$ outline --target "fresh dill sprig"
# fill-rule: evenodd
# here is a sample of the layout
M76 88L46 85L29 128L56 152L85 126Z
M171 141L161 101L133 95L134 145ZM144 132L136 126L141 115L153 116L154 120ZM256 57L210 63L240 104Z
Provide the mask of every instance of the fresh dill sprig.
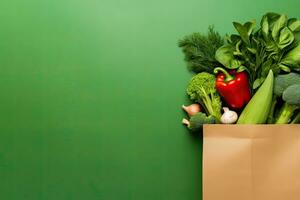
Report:
M215 59L215 54L216 50L224 44L224 40L218 32L214 31L214 27L210 26L206 35L201 33L194 33L190 35L184 37L183 39L179 41L178 46L182 48L182 50L185 55L185 60L187 63L189 70L193 71L193 72L197 73L205 71L206 72L213 73L214 68L222 65Z

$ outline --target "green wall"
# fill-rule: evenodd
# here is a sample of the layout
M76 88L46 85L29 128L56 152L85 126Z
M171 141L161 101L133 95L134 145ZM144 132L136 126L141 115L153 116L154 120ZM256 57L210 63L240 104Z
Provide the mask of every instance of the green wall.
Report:
M0 2L0 93L0 199L7 200L163 200L201 200L201 137L190 135L180 123L181 119L184 115L180 108L181 104L188 102L185 93L186 84L191 75L187 72L181 51L177 47L177 40L185 35L195 31L205 31L211 23L223 34L233 31L231 20L243 21L254 18L259 19L264 12L269 11L283 12L292 17L300 17L300 0L288 0L284 1L264 0L241 1L237 0L176 0L154 1L126 0L11 0Z

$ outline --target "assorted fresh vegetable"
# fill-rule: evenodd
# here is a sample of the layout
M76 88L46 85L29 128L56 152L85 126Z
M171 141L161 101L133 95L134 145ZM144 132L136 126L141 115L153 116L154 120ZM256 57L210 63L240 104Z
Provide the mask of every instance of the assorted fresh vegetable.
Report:
M190 97L190 99L200 103L205 110L207 114L215 117L217 121L220 121L221 113L221 103L222 103L219 95L216 89L215 88L215 82L216 80L214 75L206 72L201 72L193 77L190 81L187 90L187 92Z
M266 123L271 106L273 89L273 81L274 83L273 73L271 69L265 81L264 82L251 99L242 112L237 122L239 124L262 124Z
M236 112L231 110L227 107L223 107L224 112L222 116L221 117L221 123L224 124L232 124L236 122L238 118L238 116Z
M188 106L182 105L183 110L187 111L186 112L190 117L200 112L201 110L201 108L199 104L193 103L195 104L192 104Z
M215 124L216 122L216 121L215 117L211 116L212 115L208 116L204 113L200 112L190 118L190 120L184 119L183 118L182 123L186 125L192 132L195 132L201 129L204 123L205 124Z
M216 88L219 93L224 99L227 104L231 107L236 109L240 109L244 107L244 105L248 103L250 101L251 97L250 91L247 74L245 71L239 72L235 70L231 70L230 74L225 70L223 68L217 67L213 72L218 73L216 79ZM222 71L219 74L218 71Z
M187 89L187 93L192 101L196 103L188 107L182 107L189 114L190 120L183 119L183 123L190 129L194 131L201 129L203 124L219 123L228 124L236 123L239 124L267 124L265 123L277 124L300 123L300 20L293 18L288 18L285 14L269 13L264 14L258 26L254 20L244 23L232 22L237 32L237 33L223 37L211 27L209 27L207 34L198 33L194 33L185 37L179 41L179 47L181 47L185 57L189 70L196 73L189 82ZM223 105L224 114L220 113Z
M214 31L213 27L209 27L207 35L199 33L194 33L186 37L179 41L179 47L181 47L185 55L185 61L187 62L189 70L190 70L196 73L202 72L206 72L213 73L214 67L219 66L223 66L215 59L215 53L219 47L220 47L224 44L224 40L218 32Z
M289 87L283 92L282 99L285 101L275 122L277 124L283 124L288 123L290 122L295 111L300 108L300 84L296 84Z
M287 15L274 13L267 13L262 17L259 28L255 29L256 24L255 20L250 21L243 24L236 22L232 22L238 34L233 34L227 37L225 46L224 45L216 51L216 59L226 67L230 69L246 70L249 74L253 90L254 89L258 88L263 82L270 70L272 70L275 76L281 72L300 71L300 20L294 18L288 19Z
M272 123L281 124L285 124L291 122L295 113L300 107L300 74L296 73L288 73L290 74L278 75L275 79L274 88L273 105L272 103L273 107L272 113L271 111L269 115L270 121L268 122ZM281 107L281 108L278 113L274 113L274 111L276 104L281 104L279 103L281 102L277 103L277 99L282 99L283 101L282 105L277 105L277 107ZM299 110L298 113L299 115Z

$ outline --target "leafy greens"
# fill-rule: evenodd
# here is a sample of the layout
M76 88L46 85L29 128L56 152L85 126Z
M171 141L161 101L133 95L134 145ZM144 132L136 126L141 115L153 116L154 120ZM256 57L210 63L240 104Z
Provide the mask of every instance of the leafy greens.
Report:
M300 71L300 21L294 18L288 19L287 15L282 15L275 13L266 13L261 20L259 29L255 30L256 23L255 20L247 22L243 24L236 22L232 23L239 34L233 34L227 37L226 44L219 48L216 52L215 58L226 67L230 69L236 69L239 71L246 70L249 74L250 79L253 89L257 88L262 84L270 70L272 70L276 76L282 71L286 72L295 71Z

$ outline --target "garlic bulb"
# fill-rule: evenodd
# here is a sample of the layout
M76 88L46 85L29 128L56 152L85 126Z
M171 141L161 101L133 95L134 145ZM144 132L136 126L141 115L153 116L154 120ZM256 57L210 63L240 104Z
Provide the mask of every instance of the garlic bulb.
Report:
M236 112L231 110L230 111L228 107L223 107L224 112L222 116L221 117L221 123L226 124L232 124L236 122L238 118L238 116Z
M200 105L198 104L192 104L188 106L182 105L182 108L186 111L189 116L192 116L201 111Z

